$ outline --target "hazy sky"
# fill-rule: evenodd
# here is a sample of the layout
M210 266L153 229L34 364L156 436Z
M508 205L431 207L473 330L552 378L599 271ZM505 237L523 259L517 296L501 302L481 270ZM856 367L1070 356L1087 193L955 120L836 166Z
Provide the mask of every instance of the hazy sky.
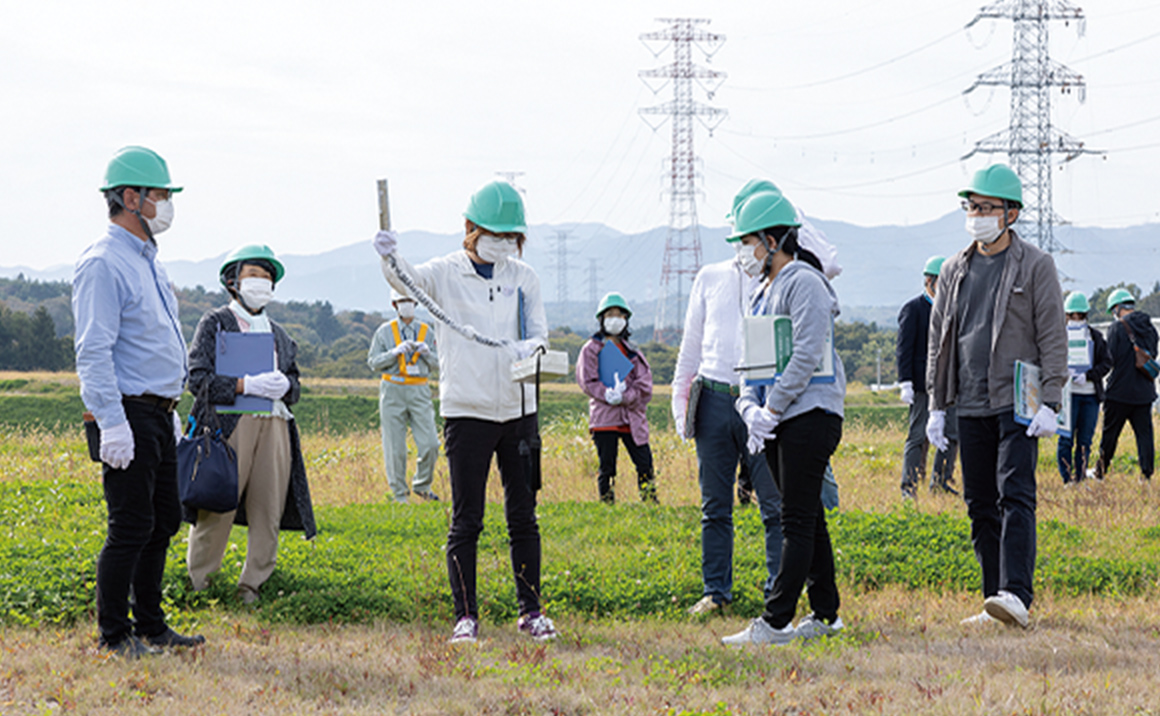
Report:
M704 17L727 38L709 65L729 75L711 102L730 114L714 135L699 131L695 146L703 162L702 224L720 226L735 189L754 175L771 178L811 215L866 225L920 223L954 210L965 177L989 159L958 160L978 139L1007 126L1008 91L983 89L962 97L975 75L1009 59L1012 23L986 21L964 32L981 3L920 0L813 0L809 2L465 1L228 2L162 3L6 1L0 14L0 265L41 268L70 262L104 230L104 203L97 190L110 155L125 144L143 144L160 152L186 191L177 197L175 226L160 238L164 259L200 259L248 242L264 242L285 253L312 253L370 238L377 227L374 180L389 177L395 228L455 232L469 194L499 171L522 171L530 223L598 221L630 233L668 223L660 168L670 149L668 126L652 131L637 110L670 99L669 87L654 96L637 72L671 61L671 52L654 57L638 36L660 28L655 17ZM1052 25L1052 56L1087 77L1087 100L1053 93L1054 122L1107 156L1079 158L1055 171L1056 211L1079 225L1121 226L1160 220L1160 92L1160 1L1114 0L1087 4L1086 36L1058 22Z

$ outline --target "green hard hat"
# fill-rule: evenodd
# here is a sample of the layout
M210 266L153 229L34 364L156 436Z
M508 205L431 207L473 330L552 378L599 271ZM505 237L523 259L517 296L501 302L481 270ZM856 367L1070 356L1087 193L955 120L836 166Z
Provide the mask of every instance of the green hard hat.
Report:
M273 265L275 271L273 280L275 284L282 278L285 272L282 264L276 257L272 249L265 245L252 244L239 247L228 254L224 260L219 271L219 279L224 287L226 282L225 275L227 268L236 263L248 260L264 260Z
M519 193L511 184L501 181L492 181L474 193L463 216L478 226L495 233L524 233L526 229L523 201Z
M747 235L776 226L800 227L794 207L779 191L760 191L747 198L735 213L733 234L727 237L727 241L737 241Z
M1003 164L994 164L976 172L967 188L960 191L958 195L965 198L971 194L975 194L1014 201L1022 205L1022 188L1020 179L1011 168Z
M102 192L122 186L167 189L173 192L180 192L184 188L172 185L166 162L156 152L141 146L130 146L120 149L110 162L106 171L104 185L98 190Z
M758 192L773 192L781 195L780 189L771 181L762 179L752 179L743 186L737 193L733 199L730 213L726 215L726 220L732 222L740 207L749 197Z
M1106 307L1109 311L1119 304L1127 302L1134 303L1136 299L1126 288L1118 288L1109 295L1106 303Z
M923 274L926 275L938 277L940 275L942 266L945 261L945 257L938 255L929 257L924 266Z
M607 310L613 307L619 308L625 312L631 318L632 312L624 298L618 292L610 292L605 295L599 303L595 315L596 319L600 319L601 315Z
M1090 304L1085 294L1078 291L1072 291L1067 295L1064 305L1065 313L1080 313L1087 314L1090 310Z

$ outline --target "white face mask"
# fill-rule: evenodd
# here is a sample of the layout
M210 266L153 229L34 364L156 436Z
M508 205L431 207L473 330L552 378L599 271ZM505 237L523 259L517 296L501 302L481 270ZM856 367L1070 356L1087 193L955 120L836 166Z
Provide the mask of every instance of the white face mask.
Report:
M1067 324L1069 328L1081 328L1086 326L1086 321L1082 320L1068 320Z
M517 241L509 239L502 239L495 236L484 234L477 240L475 252L484 262L493 264L515 255L518 250Z
M747 245L739 242L736 249L739 264L743 270L748 276L755 277L760 275L762 270L762 262L756 259L755 254L756 245Z
M397 304L396 309L398 316L403 319L408 320L413 319L415 315L415 303L411 301L399 301Z
M143 217L153 235L161 234L171 226L174 215L174 207L170 199L157 201L145 199L154 205L155 209L155 216L152 218Z
M618 336L623 332L627 325L627 319L620 317L608 316L603 319L602 323L604 331L607 335L614 336Z
M274 290L272 280L256 277L248 277L241 279L238 293L245 307L255 312L263 309L272 299Z
M966 230L973 239L984 244L990 244L996 241L1003 232L999 221L999 217L995 216L966 216Z

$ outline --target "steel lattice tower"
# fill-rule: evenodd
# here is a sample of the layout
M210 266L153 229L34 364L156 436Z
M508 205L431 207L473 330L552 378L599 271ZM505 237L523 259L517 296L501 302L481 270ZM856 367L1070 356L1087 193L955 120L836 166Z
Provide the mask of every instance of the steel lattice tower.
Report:
M667 25L663 30L640 35L641 39L657 57L671 45L675 56L671 64L639 72L640 76L655 94L671 81L674 98L669 102L639 110L642 116L656 131L666 119L671 119L671 156L665 161L665 174L669 183L670 216L664 254L655 330L655 340L663 340L679 332L684 314L686 277L689 285L702 264L696 205L698 172L694 143L694 117L711 132L726 117L726 111L696 101L693 97L693 83L698 83L710 100L726 75L694 64L692 58L695 44L708 61L724 41L724 35L710 33L701 28L709 19L661 19L657 21ZM661 116L662 120L655 125L649 121L649 116ZM654 51L649 42L662 43Z
M969 93L981 86L1005 86L1010 88L1010 123L1007 129L980 140L964 160L978 153L1006 153L1010 164L1022 181L1024 202L1016 228L1021 237L1050 252L1062 251L1064 247L1054 238L1052 226L1065 223L1052 209L1052 155L1062 155L1065 162L1091 151L1080 141L1053 126L1051 120L1051 89L1058 86L1064 94L1076 89L1081 103L1085 98L1084 77L1049 57L1049 21L1054 20L1075 21L1082 37L1084 18L1082 10L1063 0L1001 0L982 8L967 28L984 19L1012 19L1013 25L1012 61L983 73L964 94Z
M570 233L566 230L557 230L555 239L556 245L555 267L557 275L557 300L562 306L566 305L569 299L568 280L568 253L567 243Z

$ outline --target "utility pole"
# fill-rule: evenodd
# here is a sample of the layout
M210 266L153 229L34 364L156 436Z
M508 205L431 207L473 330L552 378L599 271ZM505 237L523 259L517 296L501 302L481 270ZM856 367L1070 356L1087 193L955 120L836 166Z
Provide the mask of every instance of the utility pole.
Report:
M589 258L588 275L588 292L590 305L596 305L600 297L598 289L597 272L598 274L598 259L593 258Z
M1010 164L1022 182L1023 207L1015 227L1020 236L1050 253L1066 250L1054 237L1053 226L1067 223L1054 213L1052 198L1052 155L1061 155L1066 163L1085 153L1099 153L1085 148L1085 144L1051 125L1051 87L1060 87L1064 95L1076 89L1080 103L1086 99L1086 89L1084 77L1049 57L1049 20L1076 21L1079 35L1083 35L1085 20L1081 9L1064 0L1000 0L982 8L967 28L984 19L1012 19L1013 25L1012 61L983 73L963 94L967 94L981 86L1005 86L1010 88L1010 123L1007 129L980 140L964 160L978 153L1006 153Z
M569 237L569 232L565 230L557 230L555 239L556 247L554 267L557 275L557 301L563 306L569 300L568 281L568 256L567 241Z
M642 71L638 74L655 94L671 82L673 89L673 100L640 110L642 117L656 131L666 119L671 119L671 156L664 162L671 208L666 240L654 338L659 341L675 338L683 323L686 277L690 284L701 265L701 253L696 206L698 171L698 159L694 151L694 117L711 133L726 117L727 111L693 100L693 83L698 84L710 100L727 75L694 64L692 58L694 44L702 52L708 62L725 40L724 35L707 32L701 26L710 23L708 19L658 18L666 27L662 30L640 35L641 39L657 58L671 45L673 49L673 62L654 69ZM652 116L662 117L656 125L648 120ZM648 43L661 43L655 51Z
M521 194L526 194L526 190L517 184L517 178L525 175L525 172L521 171L496 171L495 175L500 177L513 186Z

